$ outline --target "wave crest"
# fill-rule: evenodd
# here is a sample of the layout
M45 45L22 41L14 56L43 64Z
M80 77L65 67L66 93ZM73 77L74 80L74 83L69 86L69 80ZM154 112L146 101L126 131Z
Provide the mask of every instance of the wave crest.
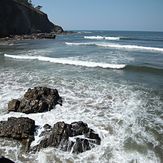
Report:
M69 45L74 46L72 45L81 46L79 45L83 46L81 45L94 46L92 45L97 46L108 48L115 49L125 50L136 51L155 52L159 52L163 53L163 48L153 47L148 47L137 45L125 45L119 44L103 43L94 42L80 43L75 43L65 42L66 45Z
M36 60L50 62L60 64L71 65L78 66L89 67L93 68L98 67L103 68L118 69L122 69L126 67L126 65L124 64L111 64L107 63L93 62L88 61L72 60L64 58L53 58L49 57L37 56L24 56L12 55L4 54L5 58L6 57L17 59L21 59Z
M85 39L98 40L120 40L120 37L111 37L97 36L84 36Z

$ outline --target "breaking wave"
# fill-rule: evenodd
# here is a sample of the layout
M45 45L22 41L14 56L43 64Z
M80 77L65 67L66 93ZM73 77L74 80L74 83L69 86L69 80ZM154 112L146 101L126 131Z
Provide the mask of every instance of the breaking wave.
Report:
M104 43L105 42L101 43L95 42L79 43L75 43L67 42L64 44L69 45L74 46L72 45L81 46L85 46L83 45L92 46L98 46L107 48L118 49L125 50L136 51L155 52L159 52L163 53L163 48L153 47L148 47L136 45L126 45L118 44Z
M111 37L97 36L84 36L85 39L98 40L120 40L120 37Z
M17 59L32 60L36 60L50 62L60 64L71 65L78 66L89 67L93 68L98 67L103 68L120 69L126 68L124 67L127 65L123 64L111 64L107 63L95 62L85 61L75 60L63 58L53 58L49 57L37 56L28 56L12 55L4 54L5 58L6 57Z

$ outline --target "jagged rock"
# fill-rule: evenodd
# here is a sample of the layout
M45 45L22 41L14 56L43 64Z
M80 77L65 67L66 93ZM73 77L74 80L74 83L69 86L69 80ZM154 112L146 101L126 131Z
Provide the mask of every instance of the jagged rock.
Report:
M32 149L34 151L38 151L43 148L52 147L60 148L62 150L67 151L71 151L74 153L79 153L89 150L97 144L98 146L101 142L101 141L100 137L91 129L87 127L89 126L81 121L78 122L74 122L70 124L67 124L63 122L58 122L55 124L54 125L52 129L48 125L49 130L45 130L47 131L43 133L45 134L41 134L41 136L45 136L44 137L39 144Z
M15 163L9 159L2 156L0 158L0 163Z
M28 114L31 113L35 113L48 111L52 109L53 109L54 106L58 104L62 105L62 99L59 95L57 90L56 89L52 89L44 87L36 87L32 89L28 89L28 90L24 95L24 97L20 100L11 100L8 104L8 111L21 112Z
M26 150L28 150L31 142L32 141L34 140L35 125L35 121L31 119L24 117L17 118L13 117L8 118L8 121L0 121L0 137L7 138L12 138L21 141L26 146Z
M76 139L76 143L74 143L73 150L74 153L81 153L87 150L90 150L91 149L88 139L84 139L78 138Z
M52 129L52 127L48 124L46 124L42 127L44 128L44 132L43 130L39 136L40 137L48 135L49 133Z

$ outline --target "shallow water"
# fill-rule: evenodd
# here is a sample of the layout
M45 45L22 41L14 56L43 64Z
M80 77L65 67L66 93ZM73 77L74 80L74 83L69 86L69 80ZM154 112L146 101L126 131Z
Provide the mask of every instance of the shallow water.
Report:
M0 141L1 146L0 150L7 149L14 152L9 152L5 151L3 155L17 162L100 162L112 162L116 163L123 162L153 163L158 162L163 162L163 79L163 33L133 32L95 31L81 31L73 35L59 36L54 40L42 40L22 41L7 45L0 45L0 120L7 120L8 117L13 116L17 117L24 116L34 119L39 127L38 132L41 131L43 125L47 123L51 125L59 121L65 121L67 124L75 121L84 121L91 128L99 134L102 140L101 145L96 147L91 150L78 155L50 148L45 149L36 154L22 154L20 145L12 143L5 144ZM43 113L26 115L21 113L11 113L7 114L7 102L13 98L20 98L28 88L36 86L46 86L58 89L59 93L63 98L63 106L58 106L49 112ZM37 144L39 140L37 134L32 145ZM97 46L99 45L108 45L106 46ZM92 63L96 65L92 67ZM120 65L124 66L116 68Z

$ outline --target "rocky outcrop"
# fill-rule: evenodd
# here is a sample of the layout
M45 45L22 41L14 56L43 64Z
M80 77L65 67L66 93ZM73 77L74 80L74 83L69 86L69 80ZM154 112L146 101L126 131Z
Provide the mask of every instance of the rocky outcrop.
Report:
M13 117L9 117L7 121L0 121L0 137L3 138L10 138L15 139L22 142L25 152L30 151L35 152L41 150L42 148L53 147L58 148L64 151L70 151L74 153L81 153L92 148L96 145L100 145L101 141L101 139L98 134L96 134L93 130L89 128L87 124L81 121L77 122L74 122L70 124L66 124L65 122L57 122L52 128L51 126L47 124L44 127L44 131L38 136L41 138L41 142L37 145L31 148L30 145L31 143L34 139L34 135L36 130L38 126L35 126L35 121L31 119L24 117L17 118Z
M56 35L55 33L33 33L35 34L27 35L14 35L7 38L3 38L5 39L10 40L26 40L33 39L31 40L40 39L55 39Z
M24 96L21 100L17 99L15 99L11 100L8 104L8 111L11 112L11 111L16 112L20 112L28 114L31 113L36 113L48 111L54 108L54 106L58 104L62 105L62 99L59 95L57 90L56 89L52 89L44 87L36 87L32 89L28 89Z
M49 20L46 14L31 6L29 6L15 0L0 0L0 37L6 37L12 35L19 35L37 33L47 33L54 32L58 34L63 32L63 31L62 27L55 25L51 22Z
M29 148L30 144L34 139L35 125L35 121L34 121L31 119L23 117L18 118L12 117L8 118L8 121L0 121L0 137L5 138L12 138L21 141L27 147L25 147L27 151Z
M21 141L25 146L25 151L29 151L35 152L40 150L43 148L51 147L58 148L64 151L68 151L74 153L81 153L85 151L89 150L97 145L100 145L101 139L97 133L95 133L93 129L89 128L87 124L81 121L75 122L68 124L64 122L58 122L52 126L48 124L44 125L44 129L42 133L36 136L40 136L40 141L38 145L31 147L29 146L34 139L34 133L36 134L40 132L35 132L39 126L35 126L35 121L28 118L23 117L17 118L11 117L6 121L0 121L0 137L7 138L12 138ZM32 89L28 89L24 96L21 100L17 99L11 100L8 104L8 111L20 112L27 113L35 113L47 111L52 109L57 104L62 105L62 99L59 95L57 90L44 87L36 87Z
M81 121L77 122L74 122L70 124L67 124L63 122L59 122L57 123L52 127L48 125L44 125L45 131L39 135L44 137L39 144L32 149L34 151L38 151L43 148L52 147L60 148L61 150L66 151L71 151L74 153L80 153L90 149L101 143L101 140L98 134L95 133L92 129L88 128L88 125L86 124Z

